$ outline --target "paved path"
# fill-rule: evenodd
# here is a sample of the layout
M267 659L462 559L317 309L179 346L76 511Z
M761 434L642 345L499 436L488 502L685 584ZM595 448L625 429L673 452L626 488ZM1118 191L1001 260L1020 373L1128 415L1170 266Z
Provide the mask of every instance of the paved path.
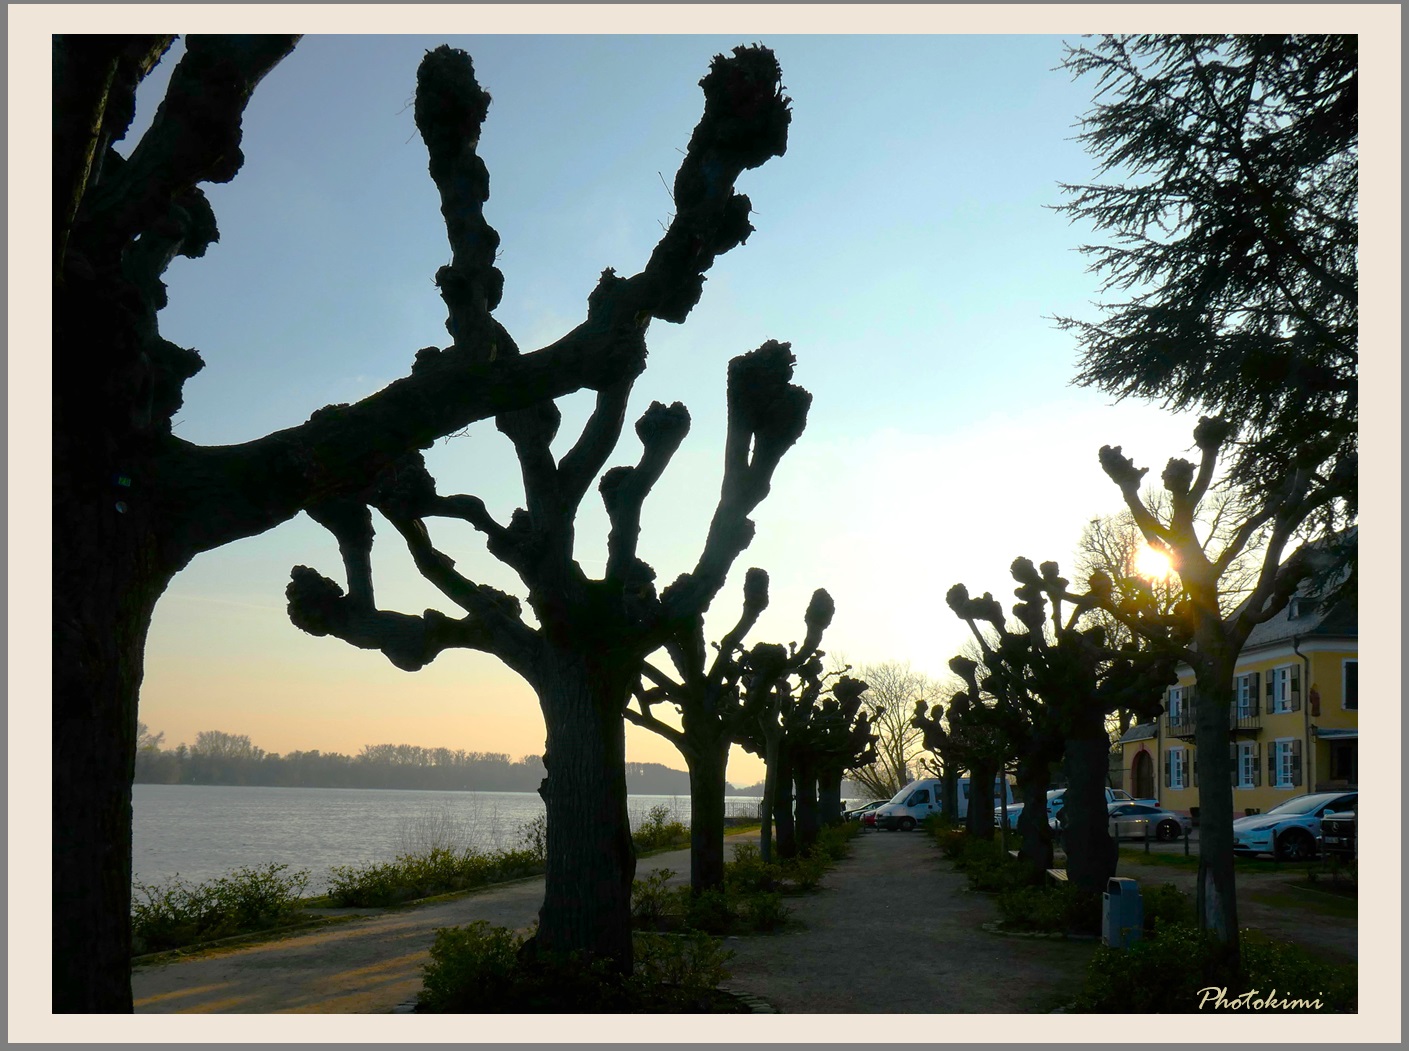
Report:
M1015 938L987 933L980 925L999 917L991 896L969 890L967 879L942 857L932 838L922 833L869 832L854 840L853 855L830 871L816 894L787 899L800 928L775 935L729 939L724 943L736 953L725 988L761 996L786 1013L1014 1013L1050 1010L1080 986L1094 942Z
M436 928L463 925L478 920L518 929L535 922L544 896L542 876L485 888L450 901L397 910L359 910L376 914L258 944L213 951L170 963L137 965L132 977L136 1013L384 1013L415 997L421 987L421 972ZM689 853L688 849L648 857L638 862L638 878L663 867L678 873L671 883L688 883Z
M1078 987L1095 943L1005 937L982 930L982 923L999 918L992 897L968 890L967 881L922 833L870 833L855 839L853 855L828 873L819 892L786 899L796 922L787 932L726 939L735 954L726 988L763 997L786 1013L1013 1013L1049 1011ZM519 929L535 921L544 890L541 877L480 890L455 900L388 912L260 944L222 950L171 963L137 966L132 976L137 1013L385 1013L416 996L434 929L482 920ZM1242 923L1355 958L1356 920L1248 904L1240 905ZM638 875L665 867L676 871L675 884L688 880L687 849L641 860ZM1121 872L1147 882L1192 882L1192 872L1123 864ZM1239 873L1240 904L1244 890L1285 877L1251 878ZM730 838L753 841L753 834Z

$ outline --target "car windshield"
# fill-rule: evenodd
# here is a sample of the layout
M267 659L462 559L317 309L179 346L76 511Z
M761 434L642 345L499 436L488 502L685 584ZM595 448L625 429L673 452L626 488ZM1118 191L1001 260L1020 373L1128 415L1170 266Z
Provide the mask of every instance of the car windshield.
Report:
M1284 801L1268 809L1267 814L1276 813L1280 815L1305 814L1310 813L1332 801L1333 796L1319 795L1305 795Z
M909 795L913 790L912 785L907 785L895 795L887 802L892 803L902 803Z

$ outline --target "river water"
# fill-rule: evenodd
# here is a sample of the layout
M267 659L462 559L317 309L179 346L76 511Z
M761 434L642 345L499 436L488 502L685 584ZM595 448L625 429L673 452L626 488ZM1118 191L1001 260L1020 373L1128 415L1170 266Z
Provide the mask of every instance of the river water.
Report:
M157 884L177 875L186 882L201 883L243 868L279 863L310 872L306 895L324 891L330 867L391 860L399 854L441 845L489 850L518 846L522 826L545 813L537 793L257 787L136 784L133 790L133 884ZM666 805L673 820L689 823L689 796L632 795L628 802L633 829L645 821L652 807ZM757 814L757 798L728 797L727 814Z

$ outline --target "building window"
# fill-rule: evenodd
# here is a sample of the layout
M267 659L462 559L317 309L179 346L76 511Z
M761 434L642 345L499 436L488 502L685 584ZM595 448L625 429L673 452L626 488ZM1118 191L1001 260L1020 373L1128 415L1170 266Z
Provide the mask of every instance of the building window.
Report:
M1274 742L1268 758L1268 774L1270 787L1286 789L1299 786L1302 782L1301 769L1301 741L1296 739L1282 739Z
M1240 789L1249 789L1260 786L1260 773L1258 759L1258 745L1254 742L1242 742L1237 745L1234 768L1235 786Z
M1358 659L1351 659L1343 661L1343 708L1347 710L1358 710Z
M1167 696L1167 705L1168 719L1171 724L1176 724L1182 721L1187 688L1183 686L1177 686L1169 688Z
M1258 694L1259 674L1255 672L1235 676L1235 699L1237 718L1242 719L1250 718L1258 715Z
M1292 664L1271 669L1267 674L1266 685L1266 709L1268 714L1280 714L1299 711L1301 706L1300 687L1300 665Z
M1177 790L1189 787L1189 765L1187 749L1181 748L1171 748L1167 753L1166 774L1166 787Z

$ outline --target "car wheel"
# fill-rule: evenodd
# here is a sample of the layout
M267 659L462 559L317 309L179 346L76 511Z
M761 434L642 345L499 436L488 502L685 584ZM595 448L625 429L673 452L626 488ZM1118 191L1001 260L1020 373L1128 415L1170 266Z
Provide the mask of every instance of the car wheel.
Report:
M1165 820L1158 824L1156 830L1156 835L1159 840L1165 842L1170 842L1179 838L1180 831L1180 827L1177 822L1170 820Z
M1296 862L1311 859L1315 853L1315 843L1311 836L1305 831L1298 829L1291 829L1276 840L1276 856L1282 860Z
M903 819L899 823L899 830L907 832L913 830L916 824L914 820L908 817Z

